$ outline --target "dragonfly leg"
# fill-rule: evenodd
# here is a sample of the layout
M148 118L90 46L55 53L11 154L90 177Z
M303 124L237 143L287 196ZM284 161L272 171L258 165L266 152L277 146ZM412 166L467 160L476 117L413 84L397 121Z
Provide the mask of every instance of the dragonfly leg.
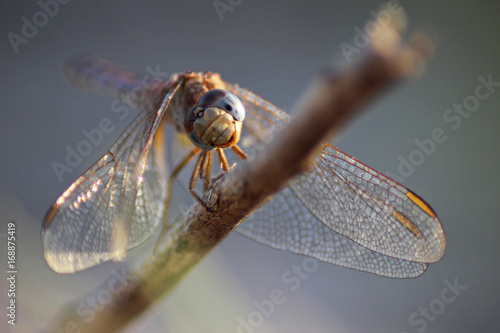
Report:
M229 165L226 157L222 149L221 148L217 148L216 150L221 164L221 169L222 167L223 172L227 172L229 169Z
M238 145L234 145L231 147L234 152L243 160L247 159L247 154L240 149Z
M202 166L203 163L206 158L207 151L202 151L199 156L194 168L193 172L191 176L189 184L188 189L192 196L201 204L205 207L206 207L203 202L199 195L194 191L197 176L200 175Z
M212 157L212 151L207 151L204 158L202 159L202 163L200 173L200 180L201 178L204 184L204 189L205 193L209 189L211 180L210 177L211 173Z
M197 177L198 177L204 182L204 191L208 191L211 181L210 177L211 173L212 155L212 151L200 151L200 148L195 147L195 148L191 150L175 168L169 178L167 186L167 193L165 201L165 206L162 221L163 219L163 226L155 249L155 253L159 242L163 238L168 226L168 209L173 183L173 181L183 168L191 161L193 157L199 153L199 155L189 182L188 190L195 199L208 210L210 210L198 194L194 191ZM217 153L220 161L222 170L226 173L230 168L225 154L222 149L216 148ZM240 158L246 159L247 155L236 145L231 147Z
M224 152L222 149L218 148L216 149L221 165L222 173L213 179L214 180L220 179L220 177L222 177L224 173L228 171L231 167L230 167ZM243 160L247 158L247 155L236 145L235 145L231 147L239 157Z

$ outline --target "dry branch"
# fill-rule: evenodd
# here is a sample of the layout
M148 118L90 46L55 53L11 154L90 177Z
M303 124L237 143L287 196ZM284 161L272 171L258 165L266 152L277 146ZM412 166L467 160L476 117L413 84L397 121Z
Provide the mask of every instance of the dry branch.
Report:
M407 45L402 45L397 31L393 28L384 28L372 42L371 46L357 62L323 71L315 80L294 111L296 116L251 163L241 163L223 177L217 179L204 197L210 211L198 204L193 205L185 217L185 224L177 223L178 228L170 231L161 247L160 254L150 257L136 269L128 273L125 288L114 294L112 301L89 322L77 314L77 307L87 296L64 307L43 331L106 332L117 331L159 299L179 281L183 275L229 234L240 223L275 193L284 187L291 179L307 169L315 151L328 136L337 132L339 128L373 97L398 79L421 71L432 45L420 36Z

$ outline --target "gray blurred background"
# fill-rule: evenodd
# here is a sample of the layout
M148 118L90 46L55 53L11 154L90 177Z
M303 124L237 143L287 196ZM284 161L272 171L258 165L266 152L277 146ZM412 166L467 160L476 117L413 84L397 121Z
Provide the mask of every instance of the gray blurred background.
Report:
M378 170L397 174L401 157L406 159L418 149L414 141L430 138L434 129L441 128L448 137L402 182L432 205L443 223L448 243L445 257L417 279L399 280L384 278L323 263L294 292L282 280L283 273L304 261L303 257L271 249L236 234L231 235L182 281L172 293L128 328L130 332L237 332L240 318L246 321L256 309L254 303L268 300L274 288L283 290L287 300L253 328L255 332L500 332L499 239L499 187L500 92L497 87L455 130L442 118L448 109L474 95L479 75L500 83L500 6L497 1L467 2L443 1L437 3L405 0L400 3L408 14L411 30L422 28L432 31L437 41L437 51L423 76L398 85L371 104L367 111L347 126L335 142L338 147ZM144 71L147 66L171 73L191 70L220 72L223 77L253 91L288 111L314 74L322 65L341 55L341 42L352 44L358 27L363 29L381 3L377 1L236 1L220 0L232 9L219 16L212 1L75 1L59 6L58 11L32 36L14 50L7 36L9 32L22 36L23 16L30 22L43 8L35 1L3 1L0 6L1 43L0 118L0 225L1 267L5 272L6 222L13 221L17 224L18 268L18 324L12 332L30 332L47 321L62 304L91 290L120 265L109 263L75 275L58 275L50 270L43 259L39 237L42 219L49 206L74 180L104 153L133 117L120 120L111 110L111 98L76 92L60 78L60 66L67 57L80 52L94 53L133 70ZM81 130L96 128L103 117L111 118L116 129L76 167L59 181L50 165L54 161L64 162L66 144L74 148L84 137ZM4 305L7 300L5 279L1 279L0 299ZM2 313L0 331L11 329ZM464 286L453 294L447 285L455 283ZM130 255L141 256L139 249Z

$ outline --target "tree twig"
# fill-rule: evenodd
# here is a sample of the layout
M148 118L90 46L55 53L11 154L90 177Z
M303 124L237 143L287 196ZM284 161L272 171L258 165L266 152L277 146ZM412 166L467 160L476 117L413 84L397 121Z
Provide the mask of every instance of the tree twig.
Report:
M117 331L159 299L177 283L185 273L189 270L230 233L240 223L275 193L287 185L290 180L306 170L317 149L328 136L334 133L363 106L379 92L401 78L421 71L431 47L430 43L420 36L416 37L406 46L401 44L398 31L386 26L372 41L371 46L359 61L343 67L328 68L319 75L293 111L296 116L251 163L241 163L227 174L215 181L212 188L205 193L204 201L208 203L210 211L201 205L195 203L184 217L186 223L176 223L177 228L169 232L159 254L150 257L137 268L127 273L118 292L114 293L110 302L90 319L79 315L78 306L86 296L65 306L42 331L101 332ZM112 274L103 284L104 288L118 278ZM103 288L97 288L95 295Z

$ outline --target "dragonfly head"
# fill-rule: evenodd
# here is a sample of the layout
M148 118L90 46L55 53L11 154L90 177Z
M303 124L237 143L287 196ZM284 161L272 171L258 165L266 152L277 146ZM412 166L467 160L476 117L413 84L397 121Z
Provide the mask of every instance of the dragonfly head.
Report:
M211 150L215 148L225 148L230 147L238 143L240 136L242 122L245 116L245 110L243 105L237 96L223 89L212 89L207 92L200 98L198 102L187 114L184 123L184 128L191 141L198 147L204 150Z

